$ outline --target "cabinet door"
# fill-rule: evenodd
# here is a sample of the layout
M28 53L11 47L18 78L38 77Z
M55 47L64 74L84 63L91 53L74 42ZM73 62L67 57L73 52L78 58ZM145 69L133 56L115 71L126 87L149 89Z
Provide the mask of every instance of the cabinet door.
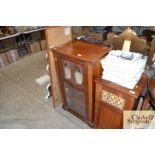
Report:
M98 128L111 129L115 129L122 128L123 124L122 125L123 121L123 112L117 110L111 106L106 103L102 102L100 102L100 104L98 108L99 108L98 111L98 116L96 124L97 129Z
M85 92L78 89L66 83L64 83L64 92L66 103L67 108L71 109L70 110L78 115L82 116L83 118L87 119L87 105Z
M96 89L95 106L95 128L113 129L122 128L123 126L123 111L125 103L125 97L121 94L118 95L114 90L103 87L99 84L96 84Z
M73 86L81 90L86 90L87 84L86 85L87 75L86 77L87 73L87 66L86 64L74 61L71 60L66 58L66 59L64 58L60 61L61 63L62 77L65 82L69 83Z
M61 79L64 101L63 107L71 112L80 118L84 120L88 120L88 108L87 83L87 64L80 62L76 60L71 60L73 59L62 56L59 61L59 63Z

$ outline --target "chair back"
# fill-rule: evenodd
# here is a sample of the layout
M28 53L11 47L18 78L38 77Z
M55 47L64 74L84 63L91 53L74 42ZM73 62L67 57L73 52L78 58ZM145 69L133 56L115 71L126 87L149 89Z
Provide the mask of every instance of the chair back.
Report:
M153 62L152 60L154 56L155 50L155 39L153 39L151 43L151 47L148 55L147 64L150 69Z
M113 40L113 45L114 49L122 50L123 46L125 40L131 41L130 51L132 52L136 52L141 53L143 50L146 44L146 40L139 38L135 32L130 28L128 28L120 34L118 35L114 35Z

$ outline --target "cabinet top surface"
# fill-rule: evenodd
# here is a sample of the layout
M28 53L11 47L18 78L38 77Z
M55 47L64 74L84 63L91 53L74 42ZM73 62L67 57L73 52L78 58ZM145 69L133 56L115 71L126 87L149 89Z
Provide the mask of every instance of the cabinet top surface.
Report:
M104 80L100 77L98 77L95 81L95 82L100 84L104 86L115 90L122 93L130 96L136 98L138 98L142 91L143 90L148 78L147 77L147 76L143 74L141 78L134 88L135 89L131 89L133 90L124 87L115 83L105 80Z
M101 58L107 54L110 49L111 48L101 45L94 44L83 42L84 41L79 41L73 40L75 41L71 41L63 45L52 49L52 51L59 53L63 55L87 61L95 61Z

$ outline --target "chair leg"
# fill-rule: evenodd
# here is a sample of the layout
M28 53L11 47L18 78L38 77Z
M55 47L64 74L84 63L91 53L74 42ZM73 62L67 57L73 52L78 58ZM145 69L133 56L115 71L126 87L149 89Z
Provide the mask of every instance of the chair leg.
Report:
M13 38L15 45L16 49L17 49L20 56L21 57L23 57L22 53L19 47L18 48L18 44L17 41L15 37L13 37Z
M25 47L26 47L29 54L31 55L32 53L27 43L26 42Z
M42 48L41 41L40 39L39 42L39 43L41 51L44 50Z
M142 102L141 110L146 110L147 105L150 100L149 94L147 97L146 95L146 97L143 103Z

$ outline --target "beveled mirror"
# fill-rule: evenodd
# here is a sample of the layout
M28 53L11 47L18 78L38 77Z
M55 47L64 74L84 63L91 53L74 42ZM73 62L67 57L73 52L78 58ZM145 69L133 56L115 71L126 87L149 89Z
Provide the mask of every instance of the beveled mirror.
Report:
M64 70L65 78L67 79L71 79L71 67L69 62L64 62Z
M82 71L79 66L75 65L74 70L74 72L76 83L81 85L83 82L83 75Z

